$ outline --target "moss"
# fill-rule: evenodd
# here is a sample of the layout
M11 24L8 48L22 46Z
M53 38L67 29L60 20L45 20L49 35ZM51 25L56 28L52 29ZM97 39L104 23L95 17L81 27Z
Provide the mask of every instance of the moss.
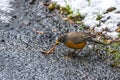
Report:
M102 15L98 14L97 15L96 20L100 20L102 17Z
M51 11L55 9L56 5L55 3L51 3L50 5L49 3L48 9L51 10Z
M68 15L69 14L73 14L73 11L68 7L60 7L60 13Z
M118 35L120 38L120 33Z
M112 61L113 59L113 63L110 65L114 67L120 65L120 47L119 49L120 42L116 42L112 44L111 44L109 48L106 48L106 52L110 54L113 58Z

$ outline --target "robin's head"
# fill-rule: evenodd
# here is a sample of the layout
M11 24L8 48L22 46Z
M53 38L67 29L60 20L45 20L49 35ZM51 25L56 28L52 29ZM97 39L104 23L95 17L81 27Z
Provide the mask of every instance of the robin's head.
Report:
M59 36L57 40L56 41L57 46L59 43L59 42L64 43L67 41L67 34L62 34L64 35Z

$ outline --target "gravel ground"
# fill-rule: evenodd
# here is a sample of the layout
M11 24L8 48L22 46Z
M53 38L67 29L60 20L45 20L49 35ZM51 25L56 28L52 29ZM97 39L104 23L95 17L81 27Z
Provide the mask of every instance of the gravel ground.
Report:
M78 31L81 29L75 25L71 25L68 23L62 20L60 15L58 15L56 11L50 12L42 5L42 1L38 2L37 0L35 4L29 4L31 0L15 0L15 3L11 3L14 7L15 11L11 14L10 15L12 16L11 21L10 23L0 23L1 24L0 31L0 80L120 80L120 69L109 66L108 60L100 55L94 52L93 52L87 56L77 56L73 57L69 55L72 50L62 45L62 44L56 48L56 50L53 55L47 56L41 54L40 50L41 48L46 49L50 48L54 43L55 40L59 33L60 34L66 32L74 31ZM38 29L39 31L43 31L46 33L42 34L38 34L34 32L34 29ZM52 31L57 29L57 32ZM87 49L85 52L88 53Z

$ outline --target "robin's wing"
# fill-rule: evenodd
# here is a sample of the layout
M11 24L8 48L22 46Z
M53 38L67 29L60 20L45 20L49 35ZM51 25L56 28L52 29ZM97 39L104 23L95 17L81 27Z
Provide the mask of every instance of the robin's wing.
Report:
M95 36L96 35L92 35L88 33L83 33L81 34L82 33L78 34L70 37L72 38L69 39L72 39L70 40L76 44L81 43L79 42L83 42Z

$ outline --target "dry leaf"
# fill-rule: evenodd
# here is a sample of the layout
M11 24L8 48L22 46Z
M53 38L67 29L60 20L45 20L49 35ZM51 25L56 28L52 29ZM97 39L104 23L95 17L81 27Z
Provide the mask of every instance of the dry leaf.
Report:
M49 6L51 4L49 3L43 3L44 6Z
M61 18L66 21L67 21L72 24L76 23L71 19L69 18Z
M71 19L69 19L68 22L72 24L76 23Z
M107 44L112 42L114 40L105 40L105 41Z
M41 53L48 55L53 53L55 50L56 45L57 44L53 45L51 49L47 51L45 51L41 50Z
M63 20L68 21L69 18L62 18Z
M118 32L120 32L120 27L115 30Z

